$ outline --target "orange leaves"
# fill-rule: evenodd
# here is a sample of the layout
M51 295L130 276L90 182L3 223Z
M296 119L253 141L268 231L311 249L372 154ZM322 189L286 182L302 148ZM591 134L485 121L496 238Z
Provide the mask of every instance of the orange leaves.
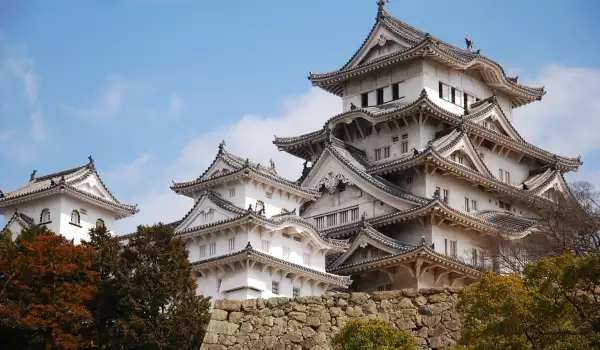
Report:
M84 303L92 299L99 279L98 273L91 270L92 263L95 253L91 248L72 244L61 236L52 234L36 235L29 239L17 240L13 246L0 252L0 271L5 275L14 275L13 279L9 281L0 280L0 288L6 290L0 298L0 326L12 327L37 336L31 340L42 345L66 349L80 348L85 343L83 334L92 318Z

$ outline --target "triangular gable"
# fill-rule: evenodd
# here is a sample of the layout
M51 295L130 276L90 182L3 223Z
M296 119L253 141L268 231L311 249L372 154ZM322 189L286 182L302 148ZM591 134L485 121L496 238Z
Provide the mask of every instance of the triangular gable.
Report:
M209 223L231 218L241 214L226 209L222 206L218 205L215 201L211 200L210 196L206 195L201 197L195 205L186 215L181 221L175 230L177 232Z
M496 103L494 103L492 108L485 112L479 113L474 113L474 117L469 117L470 121L471 121L503 135L519 141L524 141L524 140L509 120L500 106Z
M367 230L371 230L371 235L378 235L385 236L369 227L359 232L349 249L331 263L328 267L328 269L333 269L338 267L347 262L359 262L359 261L392 254L396 254L402 250L385 244L380 241L373 238L365 231ZM384 240L393 240L386 236Z
M541 184L539 188L535 189L538 194L544 197L553 198L545 193L554 190L560 193L566 197L570 196L570 191L562 175L558 171L554 171L554 176L543 184Z
M218 157L209 168L209 169L205 171L205 172L200 179L203 180L229 172L238 170L223 160L222 158Z
M98 177L95 172L93 172L83 180L75 185L73 186L77 189L87 193L101 198L112 202L116 202L113 197L108 190L103 184Z
M459 164L459 155L463 156L465 161L469 164L471 168L487 176L492 176L492 174L481 159L479 155L466 133L453 130L449 138L445 140L444 144L440 144L437 148L442 156ZM455 155L455 159L452 159L452 155ZM455 133L454 137L451 136Z
M344 65L343 69L349 69L361 65L379 57L395 52L400 51L412 46L413 45L399 36L393 31L388 28L383 22L378 20L372 29L369 35L355 54L346 65ZM385 48L385 51L381 51L380 48Z
M409 199L410 195L404 198L400 195L392 193L395 190L384 190L389 185L368 174L361 168L362 166L355 160L346 160L346 165L328 146L322 153L319 158L302 184L303 187L318 189L324 185L326 188L337 185L341 181L349 185L355 185L364 192L399 210L404 210L416 206L417 196L414 201Z
M20 235L23 230L28 228L30 226L22 220L20 220L15 214L9 221L3 230L7 230L7 229L11 231L11 237L13 241Z

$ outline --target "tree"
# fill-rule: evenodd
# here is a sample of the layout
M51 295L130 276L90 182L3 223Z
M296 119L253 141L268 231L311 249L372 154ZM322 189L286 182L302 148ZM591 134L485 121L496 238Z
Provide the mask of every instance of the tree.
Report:
M580 258L570 254L552 258L545 258L526 267L523 275L498 276L488 271L481 280L470 285L461 291L458 308L464 316L460 344L469 349L485 350L492 349L585 349L600 348L600 305L598 297L600 282L600 259L598 255L591 253Z
M583 256L591 252L600 254L600 193L590 182L578 181L569 184L570 193L564 194L553 189L549 190L553 201L553 206L543 201L537 200L529 206L538 222L533 233L522 239L516 240L512 239L511 235L499 231L491 244L497 252L497 259L502 271L510 273L514 272L521 273L528 264L543 258L560 256L566 254L572 254L576 256Z
M397 350L395 349L410 350L417 349L411 334L393 327L389 326L384 322L380 320L374 320L367 323L363 322L359 319L354 319L347 322L333 338L332 344L336 350Z
M9 349L32 349L43 348L78 349L88 344L85 334L92 321L92 316L85 306L86 302L92 298L98 278L98 274L90 269L95 255L94 251L87 247L75 245L62 236L54 234L44 227L34 227L23 231L13 243L9 230L3 232L0 240L0 344Z
M131 237L126 245L120 244L117 237L113 237L102 227L90 230L90 241L83 244L94 248L98 252L94 267L101 277L97 295L88 305L94 316L96 331L91 336L97 349L198 349L201 345L205 329L209 320L209 299L196 295L196 285L191 276L191 269L185 244L175 236L172 227L160 224L151 227L139 226L136 233Z

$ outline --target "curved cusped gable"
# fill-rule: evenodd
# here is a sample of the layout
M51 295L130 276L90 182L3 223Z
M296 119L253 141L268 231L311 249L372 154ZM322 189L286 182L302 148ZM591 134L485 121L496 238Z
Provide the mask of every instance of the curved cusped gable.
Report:
M486 176L493 177L490 171L482 160L472 143L466 132L455 129L447 135L434 142L434 147L440 155L460 165L467 166L467 163L471 169L477 171ZM460 156L464 157L464 161L462 165L460 162Z
M497 102L481 104L476 110L470 112L472 113L465 117L470 121L485 127L490 130L511 138L518 141L526 142L513 125Z
M194 206L181 220L175 229L176 232L180 232L192 228L208 224L214 222L233 218L233 217L238 216L245 212L245 211L232 205L231 203L222 203L226 200L219 198L215 198L219 194L210 193L208 192L200 198Z
M318 189L325 185L326 188L337 185L340 181L353 184L368 194L397 209L404 210L415 206L425 200L390 184L379 178L368 174L361 163L350 156L345 156L341 154L341 150L335 150L336 147L330 145L323 152L302 184L303 187Z

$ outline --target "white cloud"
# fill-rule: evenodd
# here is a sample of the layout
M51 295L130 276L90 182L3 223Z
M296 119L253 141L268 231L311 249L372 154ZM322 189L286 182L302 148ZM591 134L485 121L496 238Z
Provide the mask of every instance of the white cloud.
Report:
M172 94L170 98L169 115L174 116L176 116L180 114L183 107L183 99L179 96L175 94Z
M528 85L537 86L545 86L547 93L540 102L536 102L515 110L514 123L521 134L529 141L558 154L568 156L576 156L600 149L600 139L597 134L600 129L600 76L600 69L586 68L572 68L554 65L542 68L537 78L527 82Z
M245 115L233 124L222 126L218 129L205 133L190 141L181 151L178 158L165 168L159 167L153 171L147 172L152 174L152 178L146 178L138 183L139 187L130 199L132 203L139 203L140 212L134 217L120 222L116 232L123 233L132 232L138 224L152 224L159 221L168 222L180 219L194 204L190 199L174 194L169 188L171 180L182 181L194 179L203 172L214 158L220 141L225 140L227 150L242 157L247 157L257 162L268 164L269 159L273 159L279 174L293 180L300 177L302 160L283 152L279 152L272 143L274 134L281 136L294 136L320 129L327 119L341 111L341 99L316 88L311 88L308 92L298 98L285 100L280 113L275 116ZM111 177L127 176L118 171L113 171Z
M26 95L29 105L34 106L37 101L37 97L39 77L34 70L34 64L32 60L14 55L10 55L6 60L6 65L9 71L13 76L21 81L23 86L23 90Z
M141 181L148 180L143 178L150 159L150 154L145 153L137 157L132 163L119 165L108 172L102 172L103 179L111 186L128 186L135 185Z
M117 75L106 77L105 85L99 93L97 101L90 107L85 108L75 107L68 105L64 108L71 114L82 119L97 120L111 119L121 115L128 98L131 91L131 85L119 76Z

